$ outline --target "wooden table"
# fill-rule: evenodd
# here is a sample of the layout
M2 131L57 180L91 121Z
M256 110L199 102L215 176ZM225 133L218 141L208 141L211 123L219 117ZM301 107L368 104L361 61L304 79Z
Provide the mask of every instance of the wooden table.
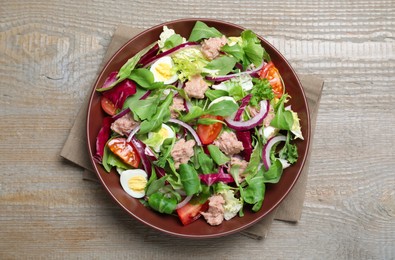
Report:
M395 259L395 20L395 2L386 0L370 1L323 1L283 1L281 5L272 1L222 1L218 0L186 1L53 1L0 1L0 126L0 167L0 259L38 258L173 259L240 259L245 256L255 259L265 258L358 259ZM91 86L116 26L121 23L144 29L159 23L185 17L202 17L223 19L247 27L264 36L282 52L299 73L309 73L324 78L325 84L318 115L302 221L296 225L275 221L267 238L262 241L252 240L239 234L212 240L184 240L163 235L137 222L117 207L99 185L81 180L81 169L61 158L59 154L79 109Z

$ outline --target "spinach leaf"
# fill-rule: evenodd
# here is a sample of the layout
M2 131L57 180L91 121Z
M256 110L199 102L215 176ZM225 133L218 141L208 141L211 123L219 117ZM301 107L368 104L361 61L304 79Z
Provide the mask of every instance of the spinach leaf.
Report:
M192 30L189 38L188 41L196 42L202 39L216 37L221 37L222 35L223 34L216 29L217 28L211 27L210 27L206 24L200 21L197 21L194 26Z
M146 196L148 196L148 197L157 192L162 188L164 187L166 182L167 176L164 176L159 179L153 180L147 187L146 192ZM155 176L157 175L155 174L154 174Z
M194 168L188 164L180 164L179 169L180 174L181 182L183 185L185 191L188 196L195 194L199 192L201 188L200 185L200 180L198 176L198 174Z
M255 176L248 181L248 186L243 189L240 189L241 195L245 203L252 204L253 206L252 210L256 212L257 211L261 208L264 199L265 191L265 185L262 171L259 171Z
M206 89L205 96L211 101L212 101L223 96L228 96L228 92L224 90L220 90L208 89L207 91Z
M150 70L144 68L140 68L132 71L128 78L134 81L140 86L145 89L152 90L164 87L166 85L162 82L155 82L153 74Z
M243 49L245 54L249 61L250 61L256 66L258 66L262 63L264 50L262 46L261 45L260 41L257 37L255 33L250 30L246 30L241 33L241 34Z
M164 44L164 48L169 49L173 48L179 45L183 42L183 38L178 34L174 34L167 38Z
M249 178L251 174L251 177L255 174L257 173L259 167L262 160L262 151L263 147L262 143L258 141L255 146L252 152L249 163L244 171L243 175L249 176Z
M215 75L226 75L233 70L234 67L237 61L234 57L228 56L222 56L220 57L215 59L208 63L205 67L205 69L207 69L211 71L215 71L216 72Z
M151 208L161 213L171 214L176 208L177 204L177 200L176 198L167 196L167 194L164 194L160 192L158 192L151 194L148 198L148 203Z
M264 172L263 175L263 181L266 183L278 183L279 179L280 180L283 170L283 168L281 163L277 158L272 164L268 170L269 171Z
M214 161L217 165L222 165L230 161L230 158L228 157L223 153L220 150L217 146L213 145L208 145L207 147L209 151L210 155Z
M222 47L221 50L231 55L237 59L237 60L242 62L244 60L245 54L244 50L243 50L242 46L236 43L237 44L233 44L235 45L230 46L227 44Z
M283 95L280 100L276 107L275 112L275 116L271 122L270 125L276 128L282 129L285 130L291 130L293 123L293 117L292 112L284 109L284 105L287 95Z
M216 116L221 116L226 117L231 115L237 111L239 107L233 100L225 99L224 100L217 102L212 102L209 107L204 113Z
M197 155L197 159L200 166L201 170L203 174L208 174L213 172L214 170L214 163L212 159L205 153L200 149Z

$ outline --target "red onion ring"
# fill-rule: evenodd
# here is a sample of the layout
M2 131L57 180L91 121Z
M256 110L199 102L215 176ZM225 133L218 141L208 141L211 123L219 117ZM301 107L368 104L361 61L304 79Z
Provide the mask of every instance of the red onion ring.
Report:
M228 80L232 78L241 76L247 74L253 77L255 77L257 76L259 71L262 69L265 64L264 60L258 67L252 70L242 72L238 73L225 75L221 76L211 77L213 76L206 76L205 78L210 81L220 82Z
M249 93L248 95L244 97L241 101L242 102L239 109L238 109L234 118L235 121L240 121L241 117L242 114L245 109L245 108L248 104L250 101L252 97L251 93L250 95Z
M278 135L269 139L264 146L263 149L262 155L263 159L263 163L267 171L269 169L271 165L270 156L271 148L277 143L281 141L286 141L286 136L282 135Z
M189 125L184 122L180 121L181 120L171 118L168 122L170 122L178 124L182 126L190 132L194 138L198 146L202 146L201 140L200 139L195 130Z
M140 129L140 125L137 125L129 134L129 135L126 141L129 142L131 141L134 136Z
M173 48L148 59L142 63L143 67L145 68L149 66L155 62L157 60L165 56L167 56L173 53L185 48L199 45L199 43L195 42L186 42L184 43L179 45Z
M233 119L229 118L225 118L225 121L229 127L233 129L238 131L249 130L262 123L265 117L268 115L270 103L266 100L262 100L260 103L260 109L259 113L252 118L246 121L236 121Z
M122 117L131 111L129 108L127 108L123 110L117 114L113 116L112 117L112 118L114 121Z

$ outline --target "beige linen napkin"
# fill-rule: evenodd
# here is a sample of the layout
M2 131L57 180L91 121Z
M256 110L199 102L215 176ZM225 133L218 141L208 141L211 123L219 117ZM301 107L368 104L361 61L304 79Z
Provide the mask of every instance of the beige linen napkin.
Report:
M265 238L270 228L271 224L274 219L283 221L296 222L301 218L307 180L309 161L308 157L303 171L293 189L279 207L266 216L260 221L251 227L241 232L244 235L259 240ZM86 114L89 96L88 95L78 114L68 137L61 151L60 155L66 159L84 168L83 179L98 182L98 179L94 173L88 154L86 135ZM309 75L299 75L300 79L305 91L309 105L311 118L312 136L313 137L318 106L324 82L320 79ZM117 27L103 60L103 66L107 60L128 40L140 32L141 30L123 25ZM85 86L89 88L92 86Z

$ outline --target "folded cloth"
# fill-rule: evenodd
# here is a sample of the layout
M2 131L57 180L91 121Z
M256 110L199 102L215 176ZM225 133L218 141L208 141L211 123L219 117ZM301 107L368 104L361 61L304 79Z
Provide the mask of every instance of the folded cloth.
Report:
M296 222L300 220L302 212L308 173L309 163L309 157L306 162L303 170L297 182L292 190L280 205L274 210L257 223L240 233L246 236L258 240L265 238L269 231L273 220L279 220L283 221ZM83 175L84 180L99 182L95 174L91 164L87 147L86 132L86 114L88 103L88 96L78 113L69 135L61 151L60 155L66 159L84 168ZM310 110L311 122L311 140L313 140L313 136L319 102L321 96L323 85L323 81L319 78L309 75L298 75L305 91ZM103 66L117 50L130 39L142 31L125 25L121 25L117 27L103 60Z

